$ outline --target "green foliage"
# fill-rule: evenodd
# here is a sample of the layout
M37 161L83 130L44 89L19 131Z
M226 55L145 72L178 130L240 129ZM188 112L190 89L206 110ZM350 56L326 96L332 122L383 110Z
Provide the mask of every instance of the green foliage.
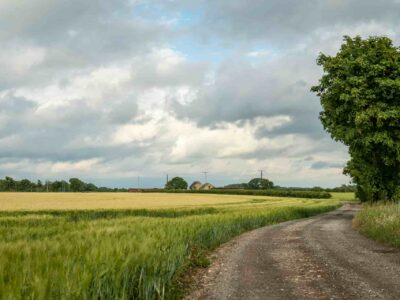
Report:
M116 188L98 187L92 183L86 183L81 180L77 178L71 178L69 183L64 180L46 181L44 185L39 179L36 184L27 179L23 179L19 181L14 179L10 177L5 177L5 179L0 179L0 192L72 192L70 191L77 192L126 192L129 190L122 188Z
M284 201L256 204L250 203L226 207L207 207L191 209L145 210L35 211L27 212L0 212L0 299L158 299L173 298L176 292L173 288L178 276L188 267L205 266L209 263L205 255L209 251L245 231L267 225L298 218L303 218L334 209L340 204L337 200L303 200L289 199Z
M70 180L69 178L70 188L72 192L83 192L85 187L85 183L79 179L77 178L71 178Z
M273 182L267 179L263 178L264 179L258 178L253 178L253 179L249 181L248 185L247 185L249 189L269 189L273 188L274 185Z
M356 228L360 229L360 232L368 237L388 244L400 248L400 204L391 204L381 205L383 204L364 205L361 211L356 216L353 222Z
M150 193L151 192L160 193L164 192L169 193L169 192L176 193L189 193L212 194L219 194L242 195L250 195L265 196L288 197L302 198L319 199L326 199L331 198L331 194L327 192L323 191L312 191L280 189L260 190L254 190L232 189L222 189L200 190L185 190L149 189L145 189L140 192Z
M165 188L165 189L170 190L185 190L188 188L188 184L183 178L179 177L174 177L166 183Z
M248 188L248 184L246 183L239 183L235 184L229 184L223 187L225 189L244 189Z
M347 193L352 192L352 193L356 192L357 187L354 185L346 185L344 184L339 187L325 189L325 191L332 192L338 192Z
M339 52L334 56L320 55L316 63L323 67L324 73L317 86L312 87L312 91L316 93L320 98L323 110L320 114L320 119L324 127L331 135L334 140L339 141L348 146L351 158L343 172L350 175L357 186L357 196L364 201L368 200L372 201L389 199L393 199L398 191L400 184L400 55L399 48L393 46L391 39L384 37L371 37L365 40L360 37L352 38L346 36Z

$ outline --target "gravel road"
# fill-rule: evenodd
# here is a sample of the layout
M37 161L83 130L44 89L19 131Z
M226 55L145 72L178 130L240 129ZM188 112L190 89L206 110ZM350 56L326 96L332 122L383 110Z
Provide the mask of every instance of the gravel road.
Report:
M400 299L400 251L380 244L365 238L352 229L352 218L360 206L353 204L348 204L333 212L307 219L283 223L258 229L244 234L221 247L212 256L212 265L198 274L194 290L186 299L347 299Z

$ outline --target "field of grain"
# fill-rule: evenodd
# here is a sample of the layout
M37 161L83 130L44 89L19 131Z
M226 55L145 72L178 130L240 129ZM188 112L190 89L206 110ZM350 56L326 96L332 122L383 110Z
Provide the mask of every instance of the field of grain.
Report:
M210 205L214 206L246 203L253 200L260 200L267 199L273 202L280 202L281 200L290 201L303 200L295 198L284 198L263 196L241 195L225 195L203 194L189 194L179 193L175 194L165 193L0 193L0 211L43 210L82 210L105 209L150 209L173 208L182 208L208 206Z
M207 195L185 194L133 194L103 193L72 194L0 193L0 299L116 299L152 299L175 298L180 296L182 273L194 266L203 266L207 264L204 254L242 232L265 225L313 215L334 209L344 201L351 199L350 195L321 200L314 199L276 198L256 196Z

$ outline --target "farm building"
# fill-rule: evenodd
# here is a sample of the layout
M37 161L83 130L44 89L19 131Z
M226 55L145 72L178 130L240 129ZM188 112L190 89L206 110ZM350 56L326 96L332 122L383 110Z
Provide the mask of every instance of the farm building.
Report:
M190 190L199 190L202 186L201 182L197 181L193 182L190 186Z
M212 184L208 183L203 184L200 188L200 190L210 190L215 188Z

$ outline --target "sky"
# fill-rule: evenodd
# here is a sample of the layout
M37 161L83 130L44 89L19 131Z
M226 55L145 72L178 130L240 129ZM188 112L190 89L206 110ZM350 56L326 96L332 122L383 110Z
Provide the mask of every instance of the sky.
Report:
M208 172L208 181L219 186L230 183L247 182L264 170L264 175L280 186L316 186L331 187L349 183L349 178L342 174L343 167L349 158L346 147L333 141L323 129L318 117L321 109L318 99L309 89L317 83L323 72L315 63L319 52L334 55L339 49L344 35L355 36L383 35L392 38L396 46L400 44L400 0L228 0L90 0L34 0L26 1L0 0L0 177L9 176L34 180L79 178L109 187L162 187L166 177L181 176L189 182L196 180L205 181L203 170Z

